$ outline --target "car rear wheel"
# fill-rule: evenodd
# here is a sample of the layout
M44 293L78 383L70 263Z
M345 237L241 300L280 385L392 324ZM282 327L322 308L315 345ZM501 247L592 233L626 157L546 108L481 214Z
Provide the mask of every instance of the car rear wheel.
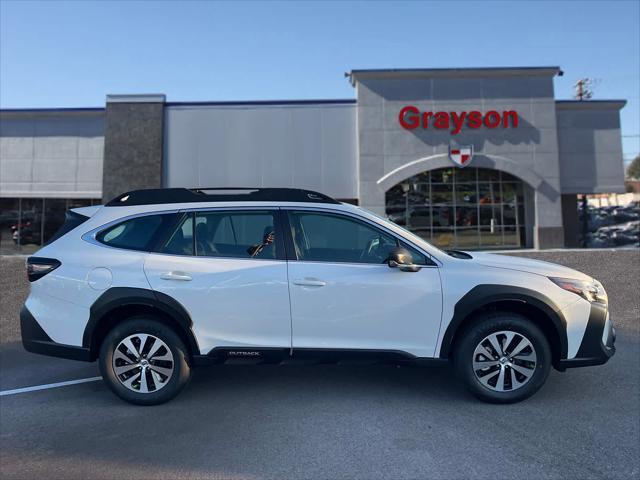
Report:
M455 367L459 376L472 393L484 401L495 403L511 403L523 400L537 392L544 383L549 373L551 364L551 353L548 341L541 330L530 319L515 313L497 312L484 315L476 320L463 334L457 345L454 355Z
M161 322L145 316L131 318L118 325L108 333L101 346L99 365L104 380L113 392L121 398L131 403L143 405L153 405L165 402L176 396L189 381L191 373L187 351L182 341L174 331Z

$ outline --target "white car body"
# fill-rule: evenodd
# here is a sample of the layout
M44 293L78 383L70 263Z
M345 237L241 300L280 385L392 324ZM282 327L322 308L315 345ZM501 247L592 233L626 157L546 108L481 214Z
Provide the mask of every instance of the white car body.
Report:
M139 299L140 307L168 297L176 309L182 309L189 318L182 323L191 339L191 354L195 359L220 358L219 351L231 356L260 356L272 350L291 356L304 351L387 352L415 359L446 359L458 328L463 325L473 309L493 304L547 312L544 328L558 338L551 340L556 368L604 363L613 353L613 332L606 305L603 320L597 325L600 345L583 346L589 324L593 319L594 303L551 282L550 277L595 282L592 278L569 268L545 262L509 256L471 252L471 258L458 258L438 249L404 229L357 206L334 202L256 201L189 202L87 207L73 210L86 218L80 225L37 252L33 257L59 260L60 266L31 284L31 292L26 302L23 323L35 322L45 335L28 336L34 329L23 325L24 347L35 352L85 360L95 360L100 339L95 337L105 306L134 305ZM114 248L97 241L95 235L126 219L150 214L224 210L251 210L325 212L358 220L395 237L433 261L411 273L385 264L309 261L288 258L268 259L201 257ZM140 292L141 298L123 299L120 292ZM580 357L581 346L591 354Z

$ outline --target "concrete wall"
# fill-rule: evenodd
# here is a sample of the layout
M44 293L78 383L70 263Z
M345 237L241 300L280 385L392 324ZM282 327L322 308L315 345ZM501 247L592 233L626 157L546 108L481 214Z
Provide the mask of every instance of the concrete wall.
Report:
M365 73L354 75L357 90L360 193L362 205L380 213L384 212L386 189L419 172L453 165L448 156L449 144L473 145L475 153L472 166L503 170L518 177L534 188L534 246L546 248L562 246L564 242L560 196L560 175L553 79L557 70L553 69L491 70L446 70L442 71ZM414 105L422 111L456 112L477 110L481 112L515 110L519 115L519 128L474 129L465 128L455 136L448 130L421 129L405 130L398 122L399 111L406 105Z
M104 145L104 111L99 109L81 110L0 111L0 197L93 198L101 198L103 149Z
M561 190L564 194L588 193L624 193L624 174L619 110L625 105L624 101L564 101L556 103L560 160Z
M357 158L355 104L325 104L281 105L188 105L167 107L165 119L165 187L295 187L316 190L341 199L357 199Z
M164 95L108 95L107 100L105 134L103 189L103 200L107 202L119 194L136 189L157 188L162 187L162 169L164 122Z

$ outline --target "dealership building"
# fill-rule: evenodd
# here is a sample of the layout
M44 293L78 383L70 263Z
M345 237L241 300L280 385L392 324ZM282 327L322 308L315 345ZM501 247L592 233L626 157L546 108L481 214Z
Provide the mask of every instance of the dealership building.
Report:
M2 251L24 250L47 239L61 221L64 209L106 201L125 191L142 188L173 187L296 187L316 190L384 215L437 245L467 249L542 248L578 246L578 195L625 192L619 114L625 100L555 100L554 77L563 74L558 67L524 67L516 68L404 69L355 70L346 75L355 92L354 99L229 102L173 102L160 95L107 95L105 108L0 109L0 222Z

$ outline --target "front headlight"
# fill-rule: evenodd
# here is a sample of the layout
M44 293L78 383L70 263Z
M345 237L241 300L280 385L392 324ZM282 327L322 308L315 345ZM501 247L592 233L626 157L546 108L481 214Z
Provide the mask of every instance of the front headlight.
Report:
M561 288L581 296L589 302L595 302L604 304L608 304L608 297L601 283L596 280L591 281L552 277L547 277L553 282Z

